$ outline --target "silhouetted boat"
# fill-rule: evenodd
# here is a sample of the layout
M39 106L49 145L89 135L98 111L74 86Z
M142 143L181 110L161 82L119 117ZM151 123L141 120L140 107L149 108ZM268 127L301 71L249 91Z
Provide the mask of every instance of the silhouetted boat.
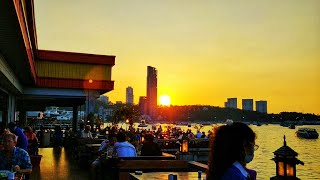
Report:
M289 127L289 129L295 129L295 125L293 124L291 124L287 127Z
M319 136L318 132L315 129L311 128L299 128L297 132L296 130L296 133L297 137L309 139L317 139Z
M140 127L147 127L149 125L147 125L145 120L141 120L139 125L137 126Z

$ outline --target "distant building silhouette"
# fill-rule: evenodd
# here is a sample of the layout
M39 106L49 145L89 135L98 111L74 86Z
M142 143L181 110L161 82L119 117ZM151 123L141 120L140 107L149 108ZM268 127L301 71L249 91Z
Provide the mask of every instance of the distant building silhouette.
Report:
M256 101L256 111L263 113L267 113L267 101L261 100L260 101Z
M126 104L133 104L134 102L133 88L129 86L129 87L126 88Z
M101 95L100 94L99 100L107 104L109 103L109 98L107 96Z
M139 110L142 115L145 114L147 114L147 97L145 96L140 96L139 101Z
M149 66L147 68L147 105L148 103L147 110L147 114L151 116L153 118L155 118L157 113L156 111L157 109L157 72L156 68Z
M228 108L232 108L237 109L237 98L227 98L227 102L225 102L225 107Z
M116 103L114 104L120 105L124 104L121 102L123 101L116 101Z
M242 110L253 111L253 99L242 99Z

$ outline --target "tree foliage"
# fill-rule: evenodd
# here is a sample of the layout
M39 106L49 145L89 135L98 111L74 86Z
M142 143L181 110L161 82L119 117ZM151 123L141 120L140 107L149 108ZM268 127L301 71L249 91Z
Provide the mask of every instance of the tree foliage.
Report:
M139 119L140 114L137 109L133 106L129 105L124 105L126 106L121 106L116 108L114 111L112 121L113 124L117 124L121 121L125 121L128 120L130 125L132 126L135 121Z

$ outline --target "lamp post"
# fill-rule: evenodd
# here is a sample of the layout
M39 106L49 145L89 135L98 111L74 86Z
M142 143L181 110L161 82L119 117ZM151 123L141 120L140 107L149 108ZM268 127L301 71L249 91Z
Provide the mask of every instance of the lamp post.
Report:
M275 161L276 165L276 176L270 178L270 180L300 180L300 179L296 177L296 165L299 164L305 165L304 164L304 163L295 157L298 156L298 153L296 152L288 146L287 147L285 135L284 138L284 145L274 152L274 156L276 156L271 160Z
M126 119L126 129L128 132L128 127L129 119Z

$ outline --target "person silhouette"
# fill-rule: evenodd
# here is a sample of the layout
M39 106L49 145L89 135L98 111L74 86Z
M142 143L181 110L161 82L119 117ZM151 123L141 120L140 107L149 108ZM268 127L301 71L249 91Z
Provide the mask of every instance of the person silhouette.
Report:
M256 135L250 127L244 123L231 121L226 125L219 126L215 128L211 137L211 143L210 147L211 149L208 164L209 168L207 172L207 179L222 180L256 180L256 171L247 169L246 164L252 161L254 156L254 151L260 147L255 144Z

